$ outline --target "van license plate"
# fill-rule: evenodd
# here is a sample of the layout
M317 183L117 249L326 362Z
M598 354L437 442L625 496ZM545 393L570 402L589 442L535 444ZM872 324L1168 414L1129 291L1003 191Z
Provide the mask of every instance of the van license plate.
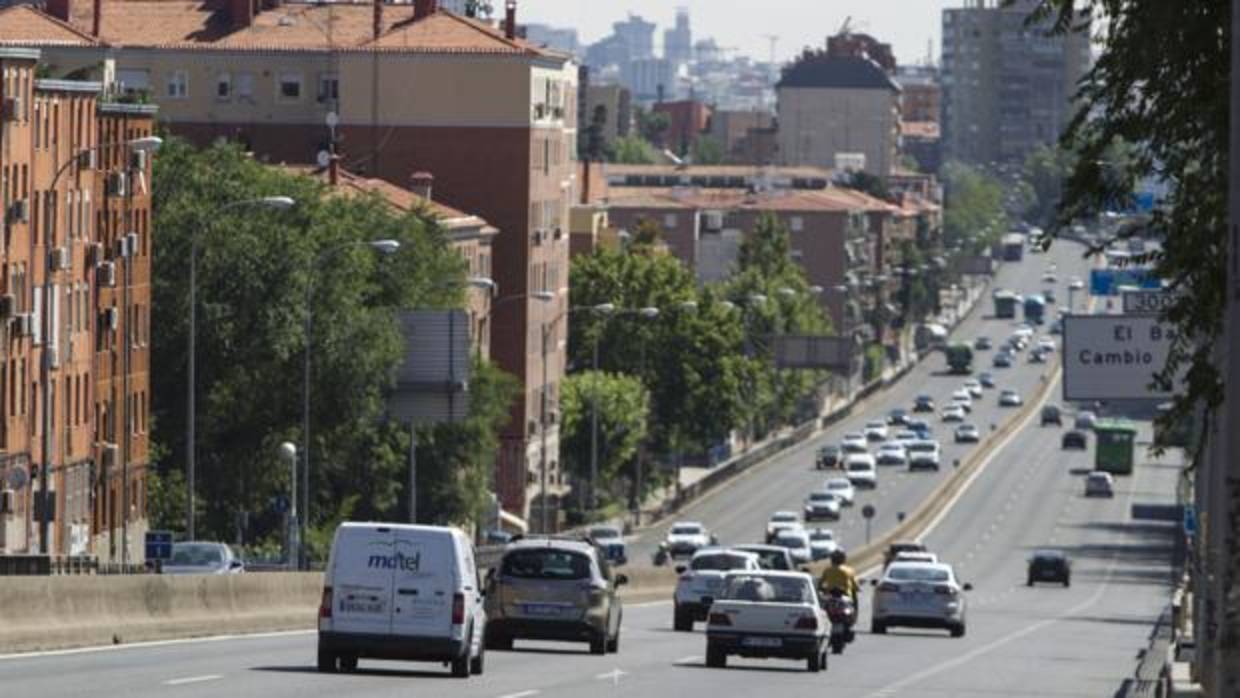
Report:
M741 645L749 647L773 648L782 646L782 642L781 638L773 637L743 637Z
M525 604L524 609L528 615L550 617L559 616L561 612L560 606L548 604Z
M373 602L351 601L341 601L340 611L344 613L371 614L380 614L384 612L384 604L381 602Z

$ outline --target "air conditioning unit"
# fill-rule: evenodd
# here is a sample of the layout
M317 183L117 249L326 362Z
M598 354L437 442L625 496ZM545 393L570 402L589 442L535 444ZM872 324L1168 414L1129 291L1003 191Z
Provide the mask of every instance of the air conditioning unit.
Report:
M103 468L112 468L116 467L119 461L119 449L117 445L112 443L104 443L101 449L101 461Z
M65 247L56 247L49 251L49 264L53 271L63 271L71 268L71 256L69 248Z
M81 169L97 169L97 159L98 151L94 149L87 149L82 151L78 155L78 164Z
M131 169L142 171L145 171L147 164L147 151L143 150L135 150L131 152L130 163Z
M127 196L129 191L129 179L127 173L123 172L112 172L107 176L106 183L106 192L108 196Z
M128 256L135 256L138 252L138 234L135 232L129 232L125 237L127 248Z
M722 212L716 211L708 211L703 214L703 226L706 232L718 232L722 230L723 226L723 216Z
M45 348L48 353L48 361L51 368L58 368L60 365L60 354L59 347L54 345L50 345Z
M538 421L532 419L528 421L528 434L531 436L538 434Z
M22 97L8 97L3 100L2 108L0 106L0 114L4 121L14 121L24 119L25 115L24 102Z
M544 232L541 230L535 230L532 237L534 246L537 246L542 244L544 236Z
M17 315L13 319L13 334L17 336L33 336L34 332L34 314L26 313Z
M14 317L16 308L16 299L14 294L4 294L0 296L0 320L9 320Z
M104 287L114 287L116 284L116 267L114 262L101 262L96 269L96 277L98 285Z
M535 105L534 108L535 119L542 119L546 117L547 111L547 105L541 103Z
M9 223L23 222L22 223L28 222L29 218L29 205L27 199L19 199L11 202L8 214Z
M563 234L561 227L556 227L553 232L553 236L554 240L560 240Z
M102 311L102 321L103 329L114 331L118 328L119 322L119 310L114 307L110 308L107 308Z
M15 492L10 489L0 490L0 514L11 514L15 512Z

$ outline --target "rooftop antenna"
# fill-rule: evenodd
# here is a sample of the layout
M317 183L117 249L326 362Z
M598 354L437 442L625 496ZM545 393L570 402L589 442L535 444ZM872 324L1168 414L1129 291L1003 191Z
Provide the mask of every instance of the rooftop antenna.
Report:
M769 61L772 66L776 63L776 49L779 38L779 35L769 34L764 35L764 37L768 40L770 48L769 55Z

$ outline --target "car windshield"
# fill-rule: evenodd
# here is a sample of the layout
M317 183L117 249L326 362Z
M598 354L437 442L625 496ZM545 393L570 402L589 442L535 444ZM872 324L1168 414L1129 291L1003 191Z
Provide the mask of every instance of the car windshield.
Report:
M809 500L812 502L827 502L834 501L835 497L833 494L826 492L816 492L810 494Z
M792 523L798 521L797 515L789 512L779 512L772 515L770 521L773 523Z
M680 525L672 527L671 531L671 535L681 535L685 536L698 535L702 532L701 526L691 525Z
M809 580L801 577L791 577L760 575L731 575L720 598L730 600L773 603L812 603L816 598Z
M693 571L722 571L744 569L748 558L741 555L726 553L713 553L694 557L690 566Z
M832 531L819 529L819 530L810 531L809 536L812 541L834 541L834 535Z
M892 580L899 581L944 582L950 581L950 576L946 569L935 567L911 566L892 566L887 573L887 577Z
M621 537L619 530L615 528L607 527L597 527L590 530L590 537L597 539L612 539Z
M827 483L828 489L835 490L842 490L847 489L851 487L851 483L847 481L841 480L833 480Z
M796 535L779 535L776 539L773 544L790 549L800 549L805 547L807 542L806 539Z
M864 440L864 435L857 433L846 433L843 438L845 441L852 440L856 440L860 439Z
M791 569L788 562L787 554L781 549L763 549L757 550L745 549L758 555L758 564L762 569L787 570Z
M936 448L935 444L931 442L919 442L908 445L908 450L915 452L933 452Z
M178 543L173 546L170 564L176 566L217 566L223 563L223 554L220 546L209 544L185 543Z
M849 462L848 467L848 471L867 471L871 469L869 462L865 461L854 460Z
M876 421L871 421L866 424L866 427L870 429L882 429L886 426L884 422Z
M591 562L588 556L574 551L549 548L534 548L513 551L507 554L503 560L501 571L504 576L525 579L564 580L582 580L591 578Z

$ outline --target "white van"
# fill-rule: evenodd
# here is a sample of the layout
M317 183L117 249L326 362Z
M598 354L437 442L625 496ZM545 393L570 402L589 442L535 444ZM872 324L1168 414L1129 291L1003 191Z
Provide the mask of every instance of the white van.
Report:
M460 529L419 525L347 522L337 528L324 577L324 588L320 605L317 666L320 672L355 671L359 658L442 662L451 666L452 675L462 678L483 673L485 617L480 581L470 540Z

